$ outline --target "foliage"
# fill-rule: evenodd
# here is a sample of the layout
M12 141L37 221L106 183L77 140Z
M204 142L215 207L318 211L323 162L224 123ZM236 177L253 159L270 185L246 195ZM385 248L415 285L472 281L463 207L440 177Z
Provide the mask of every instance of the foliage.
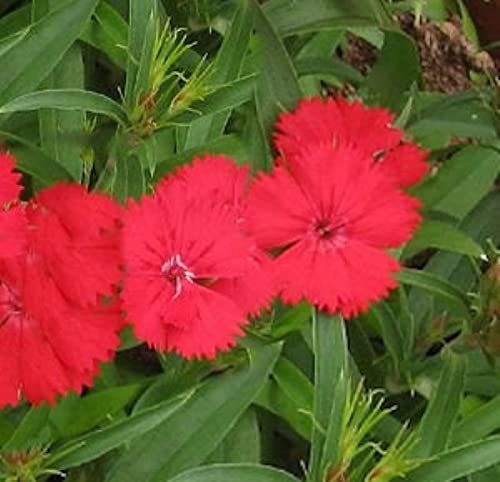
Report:
M463 2L415 2L324 0L196 0L4 0L0 5L0 140L18 159L28 197L56 181L71 179L125 201L152 191L154 184L166 173L201 153L224 153L256 169L270 169L273 153L271 134L278 113L294 108L299 98L348 87L369 104L389 107L412 137L430 152L431 174L411 192L422 201L425 220L415 237L397 255L408 266L398 274L399 287L386 299L353 320L330 317L303 304L291 307L278 303L252 325L242 346L211 361L186 361L173 354L159 354L145 348L126 330L117 359L104 365L95 386L82 396L68 395L52 407L22 405L0 411L1 480L12 482L41 480L79 482L309 481L318 482L408 480L418 482L494 482L500 478L500 375L496 363L500 352L499 195L496 182L500 169L500 112L493 81L484 74L470 90L447 95L424 90L416 43L394 22L390 11L404 7L420 16L434 12L465 11ZM372 40L379 50L378 60L365 77L340 57L352 32Z

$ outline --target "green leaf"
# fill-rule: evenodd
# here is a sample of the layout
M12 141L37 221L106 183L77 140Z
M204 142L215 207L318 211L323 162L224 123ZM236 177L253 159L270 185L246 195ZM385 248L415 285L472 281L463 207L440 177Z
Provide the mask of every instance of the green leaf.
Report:
M30 175L38 181L42 187L50 186L56 182L63 180L69 180L71 177L67 171L54 160L49 157L41 150L36 146L32 144L27 140L8 132L0 131L0 139L5 139L21 147L8 147L15 153L17 162L15 167L23 172Z
M445 162L436 175L429 177L415 190L415 194L428 206L437 211L448 214L460 220L471 211L488 192L494 184L495 177L500 173L500 153L492 149L479 146L467 146Z
M114 195L120 202L124 202L130 198L138 199L146 192L146 186L144 170L139 158L135 155L127 155L127 153L120 148L118 152L116 163L116 171L114 177L112 191Z
M115 464L107 478L106 482L157 482L167 480L182 471L198 465L217 447L258 394L264 385L279 355L281 346L274 344L249 350L250 364L246 368L230 372L218 377L213 377L203 384L197 392L174 416L132 445Z
M498 416L500 412L500 396L497 396L474 411L459 422L454 429L452 440L454 445L461 445L471 441L474 441L484 437L499 429L500 429L500 417Z
M0 58L4 54L8 52L10 49L23 40L29 29L24 29L0 40Z
M294 107L302 95L297 75L291 59L284 45L272 24L256 0L251 0L256 10L255 17L255 27L260 38L260 45L262 54L259 79L257 87L257 111L262 125L266 134L269 135L278 114L283 111L288 110Z
M355 2L348 0L339 0L328 2L320 0L313 0L306 2L298 2L294 0L273 0L265 3L265 12L280 35L287 36L334 29L352 27L389 26L393 23L387 11L383 2L376 0L359 0Z
M346 401L347 391L348 352L344 321L340 315L332 317L315 309L313 313L313 348L315 364L314 373L314 396L313 415L314 419L311 443L311 452L309 466L309 473L312 480L323 480L329 467L339 457L338 448L340 437L341 419Z
M253 402L281 418L289 424L291 428L305 440L310 440L312 429L312 406L304 412L302 407L297 405L281 388L274 379L268 381L259 395Z
M420 75L420 65L418 51L412 38L402 32L396 31L386 31L384 35L384 43L377 60L367 77L364 86L369 89L371 99L384 106L396 109L399 105L403 97L403 94L408 91L413 84L419 81Z
M448 139L454 136L487 139L496 137L495 116L493 109L485 102L480 92L473 90L452 94L441 94L425 92L419 92L416 98L416 109L408 125L409 132L419 141L429 136L435 136L437 132L441 137Z
M249 1L245 0L239 2L239 7L236 12L213 65L213 73L208 80L209 84L214 86L223 85L234 81L238 79L248 46L253 25L254 11ZM225 112L211 116L208 116L193 122L188 131L184 149L197 146L222 135L229 116L229 112Z
M133 105L135 97L139 88L137 84L137 76L141 60L141 56L145 47L147 32L152 20L156 17L156 0L129 0L129 19L128 54L127 73L126 78L125 95L124 97L126 105Z
M138 393L141 387L138 383L134 385L122 386L91 393L83 397L78 396L73 394L61 400L55 408L50 412L50 421L53 427L57 430L58 434L61 438L67 438L76 436L91 429L101 422L107 419L112 421L112 416L125 407Z
M260 430L255 411L251 407L240 418L224 439L203 463L209 465L219 463L227 464L232 463L258 463L260 460Z
M123 125L127 124L127 117L125 112L120 105L111 99L103 95L97 93L79 89L55 89L35 92L21 96L4 105L0 109L0 114L36 110L46 108L50 108L64 110L79 110L97 113L108 117Z
M458 228L450 224L442 222L429 220L425 220L408 244L405 247L402 254L402 259L407 259L427 248L435 248L462 254L474 257L480 257L484 252L481 246L467 234Z
M202 482L300 482L295 477L281 470L261 465L243 464L228 464L226 465L217 465L198 468L183 473L172 479L163 479L164 482Z
M420 423L418 431L418 441L413 453L414 457L425 458L442 452L447 448L451 435L453 426L459 410L460 403L464 388L466 371L466 361L465 357L449 352L446 357L443 370L440 377L438 385L435 389L431 399Z
M106 1L101 1L95 11L92 21L88 23L85 29L81 34L80 39L86 42L104 53L119 67L123 70L126 70L127 60L127 52L126 48L128 40L128 25L120 14L110 5Z
M295 331L301 330L311 318L311 311L309 305L304 302L288 308L283 313L279 315L273 323L271 329L271 336L276 339L284 338L287 335Z
M332 56L327 58L321 57L306 57L300 58L294 61L294 65L298 75L300 76L307 75L326 76L333 77L342 82L348 81L359 85L364 79L364 78L357 70L341 60Z
M76 182L81 182L83 171L83 165L81 154L85 146L79 140L84 138L85 113L81 110L61 111L50 109L42 109L38 111L40 138L43 150L67 170ZM66 53L61 61L43 83L43 89L68 88L84 89L84 67L80 47L74 44Z
M281 389L294 403L299 411L312 413L314 390L312 384L306 376L295 364L283 357L281 357L276 364L273 371L273 377Z
M407 482L446 482L458 480L461 477L478 472L493 465L500 463L500 436L496 436L462 446L439 455L439 457L425 462L415 470L409 473L404 480Z
M74 467L95 459L135 438L142 436L171 417L194 395L192 391L180 396L139 412L123 420L111 424L106 427L74 440L55 451L47 462L48 466L63 469Z
M31 5L29 4L17 9L10 13L0 17L0 39L5 39L15 34L23 34L22 30L27 31L26 27L31 23Z
M385 345L390 353L397 371L402 361L406 358L404 338L400 328L399 322L396 318L392 310L388 304L384 302L378 304L371 307L370 314L376 320Z
M398 281L404 284L420 288L440 297L448 302L450 306L454 307L463 315L470 319L470 314L468 306L468 299L465 293L444 279L434 274L427 271L423 271L405 268L400 272L395 275Z
M96 7L98 0L80 0L76 2L67 2L60 8L43 17L40 21L30 26L28 31L22 40L0 56L0 70L2 74L0 78L0 107L12 99L35 89L47 76L59 62L64 54L76 40Z
M19 425L8 441L2 447L3 450L19 450L28 449L37 444L42 444L46 443L45 435L43 432L48 429L47 424L50 411L50 407L47 405L43 405L39 407L32 407L23 418Z

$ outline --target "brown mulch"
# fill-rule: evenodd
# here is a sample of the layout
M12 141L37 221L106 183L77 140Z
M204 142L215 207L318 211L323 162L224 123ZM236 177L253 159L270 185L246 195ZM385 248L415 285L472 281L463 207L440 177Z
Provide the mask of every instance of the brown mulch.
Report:
M462 91L473 86L469 76L470 71L481 73L488 72L496 78L499 74L499 70L491 56L486 51L477 51L464 35L458 17L453 17L448 21L439 23L423 19L417 24L413 15L408 13L399 13L397 17L402 29L415 39L419 52L423 79L426 90L447 93ZM343 53L343 59L362 73L366 74L377 59L377 50L371 44L353 35L349 35L346 49Z

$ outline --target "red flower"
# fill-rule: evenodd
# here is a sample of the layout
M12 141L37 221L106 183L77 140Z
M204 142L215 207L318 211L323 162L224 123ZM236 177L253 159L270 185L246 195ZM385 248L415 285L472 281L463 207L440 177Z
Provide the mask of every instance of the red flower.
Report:
M185 357L214 357L217 351L226 349L233 345L237 336L242 334L241 326L247 323L246 314L257 312L270 302L273 287L265 271L266 257L242 231L240 217L246 180L246 169L237 167L229 160L220 156L209 156L194 161L192 165L179 169L175 176L168 177L158 186L155 194L142 199L140 203L132 203L125 219L123 242L123 252L126 265L126 275L123 293L123 302L138 337L157 349L176 351Z
M22 188L19 184L20 178L20 174L14 172L15 160L10 154L4 152L0 152L0 208L8 202L16 200Z
M119 280L119 240L117 224L122 212L112 200L101 194L89 193L79 185L59 184L42 192L27 204L15 203L0 215L0 232L3 236L0 246L0 406L17 404L23 396L32 403L37 404L43 401L53 403L57 395L63 395L72 390L80 392L83 386L91 384L99 368L99 362L110 359L119 343L118 332L122 325L119 305L109 300Z
M365 153L355 146L338 143L333 146L319 145L306 148L288 170L280 164L270 175L261 174L251 188L247 214L247 226L262 249L279 249L280 253L275 260L277 282L284 302L297 303L303 298L329 312L339 311L348 318L367 308L369 303L385 296L396 284L390 275L399 269L399 263L382 249L396 247L408 239L420 220L417 210L418 201L404 194Z
M297 161L304 146L323 143L329 145L339 142L354 143L364 155L369 156L382 166L386 173L402 186L407 187L419 182L428 170L425 161L428 154L415 144L403 141L403 131L393 126L394 117L387 109L366 107L359 101L349 102L341 98L329 98L325 100L316 97L311 99L301 101L294 112L282 114L277 124L277 131L275 135L275 144L281 156L281 162L291 166Z

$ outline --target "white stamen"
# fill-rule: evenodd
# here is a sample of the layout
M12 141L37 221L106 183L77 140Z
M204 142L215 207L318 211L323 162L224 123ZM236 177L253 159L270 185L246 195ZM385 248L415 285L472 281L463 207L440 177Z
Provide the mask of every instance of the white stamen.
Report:
M175 290L172 299L178 298L182 292L182 282L185 280L190 283L194 283L195 275L182 260L180 255L176 254L166 261L162 266L161 271L169 280L175 284Z

